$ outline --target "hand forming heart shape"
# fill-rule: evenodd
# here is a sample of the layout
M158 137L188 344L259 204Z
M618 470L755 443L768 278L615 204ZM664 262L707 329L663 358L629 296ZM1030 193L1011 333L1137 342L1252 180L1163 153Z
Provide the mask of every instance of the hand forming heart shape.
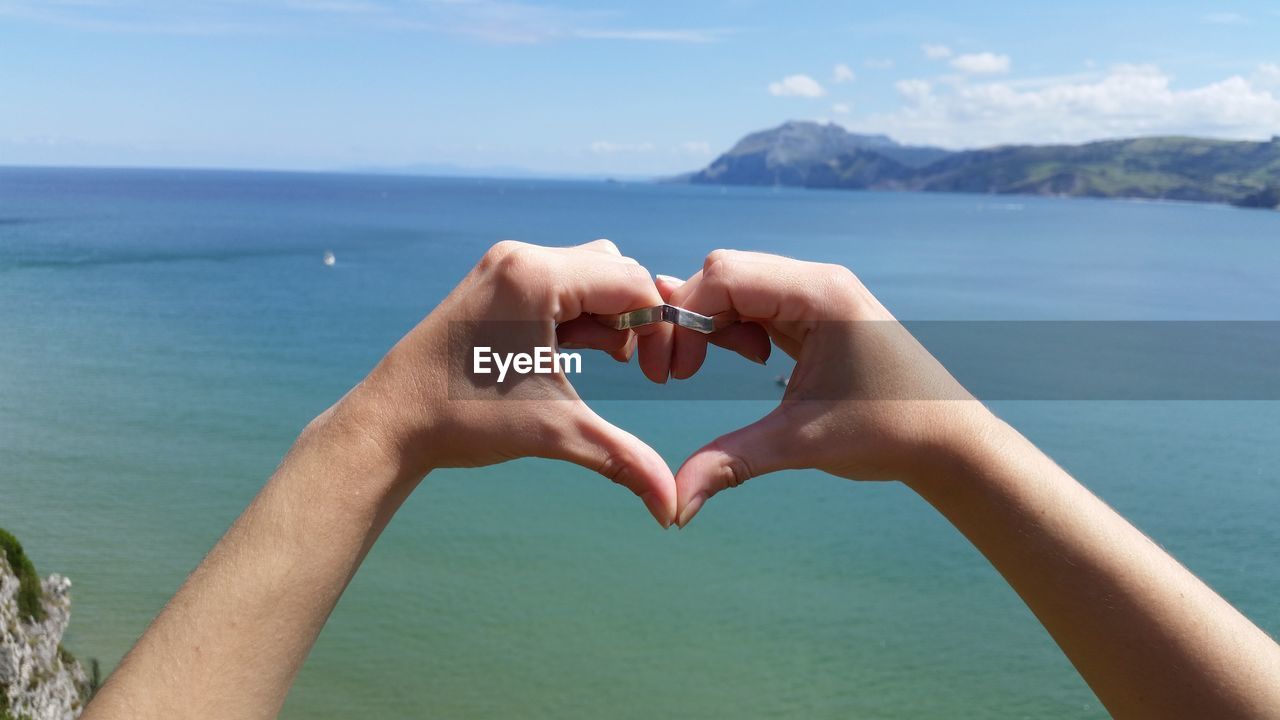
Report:
M708 255L702 269L686 281L659 275L658 280L606 239L573 248L548 248L507 241L494 246L448 297L395 347L349 397L374 403L380 423L370 430L398 459L409 475L419 478L435 467L480 466L526 456L557 458L583 465L634 491L662 526L685 525L711 495L759 475L784 469L815 468L854 479L907 479L945 464L947 449L962 446L970 414L984 410L845 268L756 253L717 250ZM583 402L563 373L528 375L508 384L480 383L469 372L473 348L581 347L602 350L625 362L638 350L641 369L652 382L690 378L703 365L708 341L763 363L775 344L797 362L780 406L758 421L714 440L691 455L674 475L652 447L601 418ZM621 330L602 325L592 315L622 313L669 302L705 316L734 312L743 320L707 335L663 323Z

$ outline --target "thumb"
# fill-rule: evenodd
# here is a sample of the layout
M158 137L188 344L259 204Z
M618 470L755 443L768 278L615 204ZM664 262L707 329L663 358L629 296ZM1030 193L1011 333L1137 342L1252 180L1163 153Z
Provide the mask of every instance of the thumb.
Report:
M675 520L677 494L675 483L670 469L660 455L648 445L633 435L609 423L584 404L580 404L566 424L556 457L586 467L629 489L643 501L658 523L667 529Z
M683 528L709 498L722 490L740 485L750 478L785 469L797 468L790 424L785 408L780 406L758 421L720 437L698 450L685 461L676 474L675 479L678 494L677 525Z

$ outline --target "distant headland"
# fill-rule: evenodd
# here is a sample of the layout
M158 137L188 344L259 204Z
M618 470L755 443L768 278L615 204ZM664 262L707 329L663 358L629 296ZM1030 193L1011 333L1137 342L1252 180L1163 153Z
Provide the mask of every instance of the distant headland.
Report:
M749 134L705 168L667 181L697 184L779 186L893 191L897 190L1151 199L1228 203L1243 207L1280 209L1280 134L1266 142L1232 141L1185 137L1150 137L1100 141L1077 145L1009 145L977 150L951 151L934 147L901 145L887 136L850 133L837 125L793 120L778 127Z

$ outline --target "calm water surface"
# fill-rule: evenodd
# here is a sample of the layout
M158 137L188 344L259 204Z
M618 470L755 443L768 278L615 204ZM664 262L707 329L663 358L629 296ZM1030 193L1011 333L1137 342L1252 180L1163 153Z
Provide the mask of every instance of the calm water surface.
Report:
M303 425L347 389L501 237L561 245L607 235L652 271L687 276L717 246L762 250L846 264L900 317L916 319L1280 319L1280 215L1207 206L1022 198L252 173L0 169L0 525L17 533L43 573L63 572L74 580L75 613L66 645L110 669L260 486ZM1106 715L1035 620L983 559L922 502L895 484L856 484L808 472L780 473L719 497L686 531L660 531L630 494L575 466L525 460L489 469L435 473L424 482L387 531L334 613L286 706L285 717L895 717L1074 718ZM1280 479L1280 405L1269 402L1006 402L995 408L1270 632L1280 632ZM674 466L702 443L767 411L767 402L598 402L600 413L652 443ZM759 368L762 387L781 370Z

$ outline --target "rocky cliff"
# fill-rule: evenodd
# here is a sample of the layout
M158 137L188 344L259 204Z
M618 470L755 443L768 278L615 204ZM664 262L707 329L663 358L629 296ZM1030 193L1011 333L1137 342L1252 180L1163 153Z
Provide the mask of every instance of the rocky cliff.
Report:
M7 532L0 530L0 720L69 720L78 716L90 694L90 681L80 663L60 645L70 619L70 580L56 573L41 581L17 541Z

